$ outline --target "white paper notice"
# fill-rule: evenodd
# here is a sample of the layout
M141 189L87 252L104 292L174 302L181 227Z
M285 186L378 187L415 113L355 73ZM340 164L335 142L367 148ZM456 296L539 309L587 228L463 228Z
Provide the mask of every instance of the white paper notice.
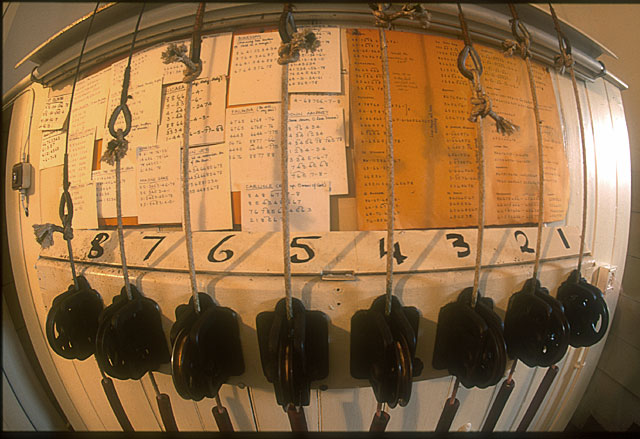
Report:
M40 154L39 168L42 169L63 165L64 163L64 151L66 139L66 131L60 131L50 131L43 133Z
M281 94L282 66L277 63L280 40L278 32L267 32L265 33L234 36L233 51L230 72L229 97L229 105L234 105L258 103L279 102L282 98Z
M204 79L228 74L230 54L231 50L232 33L229 32L215 35L205 36L202 39L201 51L202 71L199 77ZM174 63L165 64L163 70L163 84L170 84L183 81L185 65L179 61ZM175 43L179 45L184 44L188 53L191 44L190 40L184 40ZM163 46L163 50L167 50L168 44Z
M163 70L162 53L164 49L164 45L156 45L133 54L131 62L130 79L130 88L144 82L157 79L162 80ZM119 97L122 89L124 74L128 61L128 57L125 58L112 64L113 75L112 82L112 94L115 90Z
M105 126L107 118L106 112L111 80L111 68L110 68L83 79L77 83L71 112L70 129L70 134L81 132L90 129L94 130L98 139L103 137L103 127Z
M229 229L233 228L232 217L229 172L229 158L227 145L219 145L217 146L207 146L190 149L189 154L189 182L191 225L193 231Z
M265 183L274 183L280 179L280 138L279 133L281 104L266 104L227 109L226 130L226 143L229 148L230 158L232 191L240 191L244 182Z
M348 184L346 166L346 153L344 135L344 122L342 112L318 111L316 112L290 112L288 128L289 166L289 175L292 181L313 181L318 182L329 181L332 195L348 194Z
M197 80L193 82L189 129L190 127L189 145L194 146L224 142L225 135L224 131L225 117L226 77L216 77L214 78ZM166 87L163 100L162 119L159 130L158 145L182 145L184 141L184 112L186 93L186 84L174 84Z
M292 231L321 233L330 231L329 204L329 185L325 183L307 183L299 182L294 184L290 184L289 197L290 226ZM281 231L281 185L277 183L273 184L248 184L243 185L241 198L242 218L242 230L258 232L275 231Z
M96 193L96 188L94 183L86 183L79 185L71 184L69 191L73 204L73 210L72 227L75 229L98 229ZM62 194L62 187L59 192Z
M72 94L64 94L50 97L45 105L40 121L39 128L41 130L59 130L63 128L68 113L71 95Z
M132 125L131 130L126 137L129 143L129 148L135 148L139 146L147 146L156 144L158 127L160 120L160 112L162 89L162 81L159 76L158 78L141 82L137 85L132 85L129 89L130 100L128 98L127 104L132 116ZM112 89L109 99L107 124L110 117L113 111L120 103L121 89L121 84L116 90ZM121 111L116 120L115 129L121 128L125 129L125 123L124 116ZM113 137L109 134L108 125L105 129L105 137L109 142Z
M197 80L193 82L189 129L189 145L192 146L206 144L211 144L224 142L225 104L227 80L224 76L213 77L213 78Z
M182 214L182 202L180 182L180 149L175 147L161 146L144 146L136 148L137 164L137 184L139 201L138 218L138 224L180 223Z
M182 145L184 141L184 122L186 89L186 84L181 83L164 87L162 111L162 118L158 135L158 145Z
M115 171L111 170L97 170L92 172L92 178L96 185L97 207L97 214L99 218L114 218L117 216L116 201L115 176ZM138 204L136 170L132 166L125 169L121 169L121 181L122 213L123 217L133 217L138 216Z
M95 129L89 129L82 132L71 134L70 133L68 147L69 173L69 180L71 184L78 185L90 182L93 164L93 159L95 136Z
M324 92L337 93L341 92L341 68L340 45L340 28L326 28L306 27L313 31L320 43L319 47L314 52L301 50L299 61L289 64L288 88L290 93L305 92Z
M348 147L350 135L349 131L350 127L350 121L349 117L350 113L348 106L349 100L348 94L340 95L310 94L290 94L289 107L290 111L315 111L319 110L342 111L344 117L345 143Z

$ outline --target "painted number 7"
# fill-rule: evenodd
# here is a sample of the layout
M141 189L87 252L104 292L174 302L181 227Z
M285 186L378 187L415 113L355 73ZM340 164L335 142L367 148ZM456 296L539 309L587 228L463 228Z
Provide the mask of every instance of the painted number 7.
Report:
M152 254L159 245L166 237L167 236L144 236L143 239L156 239L158 240L151 248L146 255L143 260L144 261L148 260Z

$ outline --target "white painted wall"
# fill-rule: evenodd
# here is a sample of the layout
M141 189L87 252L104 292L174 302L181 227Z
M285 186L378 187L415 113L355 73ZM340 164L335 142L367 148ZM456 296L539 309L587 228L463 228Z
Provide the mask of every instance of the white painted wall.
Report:
M568 21L613 51L619 59L604 55L601 59L609 70L628 84L630 89L621 92L628 126L631 155L632 182L631 203L631 224L625 270L621 292L616 312L604 350L586 393L576 411L573 422L578 426L584 423L590 414L607 430L626 430L632 422L640 425L640 374L638 370L640 363L640 332L636 329L640 318L640 126L636 123L640 118L640 60L637 55L640 38L637 28L640 17L640 4L564 4L554 6L559 17Z

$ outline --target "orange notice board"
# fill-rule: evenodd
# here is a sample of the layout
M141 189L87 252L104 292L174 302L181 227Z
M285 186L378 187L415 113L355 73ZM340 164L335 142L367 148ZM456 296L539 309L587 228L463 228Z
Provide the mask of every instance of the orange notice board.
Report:
M469 121L471 84L457 69L457 57L464 44L459 40L429 35L387 31L391 92L395 166L395 228L402 229L472 227L477 225L477 194L476 125ZM511 137L497 133L494 121L488 117L483 125L486 167L486 225L537 223L538 197L538 160L535 121L526 65L520 57L509 57L497 50L476 45L484 67L483 84L496 112L520 127ZM380 230L386 228L386 132L379 30L351 29L347 31L350 65L351 112L355 153L355 180L358 226L359 230ZM542 122L545 178L545 222L564 220L569 200L569 176L558 109L550 74L543 66L533 65Z

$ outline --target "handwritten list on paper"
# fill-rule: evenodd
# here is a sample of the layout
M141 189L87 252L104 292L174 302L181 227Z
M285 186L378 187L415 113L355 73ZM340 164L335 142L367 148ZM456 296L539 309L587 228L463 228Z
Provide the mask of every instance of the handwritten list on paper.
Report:
M225 139L225 108L226 80L223 76L214 78L197 80L193 82L190 113L189 134L189 146L222 143ZM163 100L162 117L159 129L158 144L182 145L184 141L184 122L186 95L186 84L173 84L165 87Z
M49 131L43 134L40 151L40 155L39 168L42 169L63 165L64 161L64 153L66 138L66 131Z
M470 112L470 88L467 80L458 73L456 61L463 42L447 38L388 31L395 158L396 227L401 229L475 226L477 222L477 191L476 134L475 125L467 120ZM532 204L537 204L535 129L529 89L526 85L527 72L521 59L506 58L499 51L477 46L486 68L483 77L495 111L521 126L516 135L509 137L496 134L494 123L484 123L487 185L486 223L492 225L534 222L536 218ZM378 31L359 29L348 32L353 132L355 151L355 176L358 225L360 230L381 230L386 226L386 130L384 122L384 99L381 88L377 86L382 71ZM549 74L537 67L540 79L539 90L547 133L545 166L556 171L549 174L547 221L562 219L566 210L568 178L556 103Z
M289 107L290 111L295 111L326 110L334 112L342 112L344 119L345 142L348 147L350 136L350 121L349 98L347 93L341 95L335 94L291 94L289 98Z
M201 51L202 71L199 77L204 79L228 74L231 48L232 32L218 34L206 36L202 37ZM174 63L164 64L163 71L163 84L170 84L183 81L185 65L179 62ZM184 40L175 43L179 45L184 44L188 51L192 42L188 40ZM169 46L164 44L163 50Z
M182 203L180 180L180 148L164 146L141 146L136 149L137 163L137 184L139 204L138 209L138 224L171 223L181 223Z
M69 191L73 203L74 211L73 209L72 227L75 229L98 229L96 193L96 187L94 183L90 182L82 184L71 184ZM62 194L62 188L60 188L60 194Z
M129 142L130 147L155 145L157 140L158 126L160 122L160 111L162 91L162 80L159 76L158 78L140 82L136 85L132 84L129 89L129 97L127 104L132 116L132 121L131 130L126 138ZM112 89L109 98L107 123L115 108L120 104L121 90L121 83L120 86ZM115 125L115 129L125 129L125 120L122 111L118 116ZM107 126L105 129L105 138L111 140L112 138Z
M95 136L95 129L89 129L82 132L71 134L69 136L68 150L69 172L69 180L72 184L79 185L91 181Z
M111 170L97 170L92 172L92 180L96 186L97 208L97 214L99 218L115 218L117 215L116 202L115 171ZM138 216L138 193L135 189L137 185L136 176L136 170L133 166L121 169L121 205L123 217L133 217Z
M245 182L270 183L278 181L280 177L280 137L279 133L281 104L266 104L227 109L226 126L226 140L229 150L232 191L240 191Z
M314 52L301 50L299 60L289 65L288 87L290 93L307 93L311 92L324 93L341 93L341 72L340 31L338 27L333 28L325 27L321 28L315 27L308 27L315 35L320 44Z
M46 103L42 113L39 125L39 130L58 130L62 129L67 117L71 98L71 94L62 94L64 95L51 96Z
M227 82L225 77L215 77L207 79L194 80L192 92L190 117L189 132L189 142L190 146L219 143L224 142L225 106L225 102Z
M139 84L159 78L162 83L163 70L162 53L164 49L164 45L156 45L137 52L132 56L130 74L130 88ZM125 58L112 64L111 68L113 73L111 89L116 91L119 97L122 87L124 74L128 61L128 57Z
M348 194L348 187L344 130L344 123L342 112L316 111L307 111L305 112L290 112L288 125L289 175L292 181L302 180L319 182L326 181L330 183L330 193L333 195Z
M189 149L189 183L191 223L193 231L232 229L233 225L232 218L229 173L229 155L227 145L217 145Z
M308 232L321 233L330 231L329 200L329 183L298 182L290 185L289 196L290 227L293 232ZM242 230L257 232L282 231L281 187L280 183L244 183L242 190L241 200L242 212Z
M164 87L162 102L162 113L158 136L158 145L182 145L184 141L184 120L185 112L186 84L181 83Z
M87 77L79 81L76 86L70 120L70 125L69 129L71 134L87 130L92 129L96 132L96 138L102 138L103 128L108 118L106 114L111 78L111 67L102 71Z
M278 32L266 32L261 34L234 35L230 72L230 78L228 100L228 105L234 105L278 102L282 100L282 66L277 63L280 40Z

